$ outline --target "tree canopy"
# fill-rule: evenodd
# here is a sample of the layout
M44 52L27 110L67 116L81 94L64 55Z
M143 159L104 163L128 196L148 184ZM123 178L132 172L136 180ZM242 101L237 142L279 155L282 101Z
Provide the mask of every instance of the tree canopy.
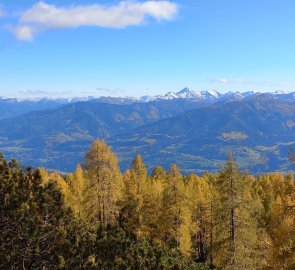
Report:
M157 167L149 174L140 154L134 158L129 169L121 173L116 156L104 141L95 140L85 156L85 163L77 166L76 171L67 175L62 175L57 172L49 172L44 169L22 169L14 159L8 161L0 153L0 269L180 269L279 270L295 270L295 185L293 172L287 175L276 173L259 175L255 177L241 172L233 159L230 155L223 168L215 174L207 173L201 176L195 175L183 175L177 165L173 164L168 171L161 167Z

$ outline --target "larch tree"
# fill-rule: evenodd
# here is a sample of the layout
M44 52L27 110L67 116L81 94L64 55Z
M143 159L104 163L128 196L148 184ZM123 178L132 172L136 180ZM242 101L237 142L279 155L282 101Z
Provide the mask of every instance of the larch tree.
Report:
M85 174L81 166L79 165L78 165L74 173L68 175L66 179L71 193L71 208L72 208L75 215L79 218L85 219L86 205L87 180L85 176Z
M122 177L118 164L118 161L116 156L108 145L103 141L95 140L90 149L86 154L85 175L87 179L85 201L87 202L85 206L85 212L86 218L91 225L98 226L101 228L111 227L117 224L120 208L120 203L122 196L122 190L123 186Z
M133 160L131 169L126 171L124 177L124 183L125 189L124 196L125 194L124 204L123 215L127 224L128 230L132 228L137 236L142 236L148 234L148 229L146 225L147 214L149 201L149 194L151 187L151 182L148 178L147 169L146 169L141 156L137 155Z
M295 206L295 202L294 181L292 174L284 179L281 175L273 175L273 185L273 193L276 194L275 202L272 206L270 219L267 225L269 234L272 240L272 249L271 256L268 262L268 267L278 268L284 270L294 269L295 265L295 214L293 210Z
M167 176L167 172L165 171L163 167L157 166L152 172L150 179L151 183L148 187L149 187L148 192L148 196L147 196L149 201L148 214L147 218L151 233L150 232L150 237L153 239L161 240L159 222L162 212L163 193Z
M218 263L219 269L228 270L240 270L244 269L251 270L257 269L256 266L255 251L257 243L257 226L253 216L253 211L250 191L251 185L250 179L248 179L246 175L242 175L234 161L233 157L230 155L224 167L220 172L216 184L216 188L218 192L220 202L218 211L216 232L218 239Z
M210 222L211 200L210 187L208 182L205 177L201 178L195 175L190 175L187 182L186 187L187 188L188 200L192 214L191 232L192 236L193 256L196 261L203 263L207 262L208 256L208 250L210 243Z
M180 251L183 253L189 253L191 249L191 239L190 230L191 216L191 212L189 208L187 199L185 186L182 174L180 172L177 166L174 163L170 168L163 192L162 213L160 220L162 239L166 244L172 248Z

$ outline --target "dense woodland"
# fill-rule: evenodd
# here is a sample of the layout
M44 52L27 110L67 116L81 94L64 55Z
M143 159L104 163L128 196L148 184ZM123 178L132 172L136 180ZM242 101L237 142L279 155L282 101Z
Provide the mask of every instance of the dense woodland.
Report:
M106 143L96 140L86 154L84 165L78 165L75 172L66 176L40 169L34 170L30 168L23 170L15 160L7 161L2 154L0 160L0 269L175 269L284 270L295 270L295 185L293 173L286 175L275 173L260 175L256 177L240 172L231 155L222 169L215 174L206 173L202 176L192 175L182 175L179 168L173 164L167 172L161 167L156 167L149 176L140 155L135 157L130 168L122 174L115 155Z

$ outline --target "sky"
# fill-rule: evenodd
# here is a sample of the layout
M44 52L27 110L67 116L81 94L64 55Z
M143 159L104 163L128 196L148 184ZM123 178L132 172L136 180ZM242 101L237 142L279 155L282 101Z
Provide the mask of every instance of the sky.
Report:
M186 86L197 91L214 89L222 93L228 91L274 91L278 90L295 91L295 0L204 0L138 1L92 0L46 0L42 1L28 0L0 0L0 96L8 97L73 96L137 96L163 94L169 91L177 92Z

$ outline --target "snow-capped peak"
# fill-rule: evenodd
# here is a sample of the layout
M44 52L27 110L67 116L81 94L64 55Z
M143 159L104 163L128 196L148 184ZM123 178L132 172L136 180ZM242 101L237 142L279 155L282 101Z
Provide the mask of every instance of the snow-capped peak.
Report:
M191 89L187 87L184 88L175 94L178 96L181 97L193 97L195 95L195 91L194 91Z
M174 92L170 92L166 93L163 97L163 99L168 100L179 98Z
M273 93L273 94L278 95L284 95L292 93L292 91L284 90L278 90L274 92Z
M99 97L99 98L91 96L85 97L73 97L69 98L61 97L53 98L55 97L29 98L18 98L0 97L0 102L12 103L19 102L53 102L61 104L73 103L75 102L96 100L104 102L115 103L129 103L127 104L138 102L149 102L165 100L183 99L197 102L212 103L220 100L225 101L239 100L250 97L258 93L254 91L242 92L235 92L231 91L224 93L220 93L215 90L196 91L186 87L181 90L177 92L170 91L163 95L159 95L151 96L147 95L139 98L131 97ZM295 100L295 91L276 91L274 92L266 92L266 94L285 99L290 99Z
M216 98L219 98L221 96L220 92L219 94L216 90L207 90L207 92L211 95Z
M197 93L191 89L187 87L176 93L176 94L179 98L183 98L188 99L195 98L197 97Z

